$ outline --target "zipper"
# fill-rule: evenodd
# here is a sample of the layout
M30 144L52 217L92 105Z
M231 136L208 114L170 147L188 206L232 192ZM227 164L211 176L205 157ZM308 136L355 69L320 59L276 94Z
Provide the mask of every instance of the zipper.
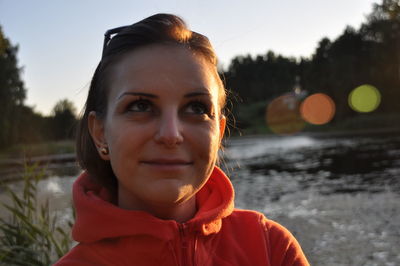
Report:
M178 224L179 228L180 235L181 241L181 247L182 257L181 264L182 266L186 266L191 265L188 258L189 246L189 242L186 235L186 224Z

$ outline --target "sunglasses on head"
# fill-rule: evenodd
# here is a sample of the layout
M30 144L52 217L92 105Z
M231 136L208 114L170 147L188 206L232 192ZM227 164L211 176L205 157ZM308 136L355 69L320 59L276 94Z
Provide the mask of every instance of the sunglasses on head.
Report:
M104 39L102 55L102 59L103 59L105 51L105 49L109 43L112 37L128 27L130 26L122 26L120 27L114 28L106 31L104 35Z

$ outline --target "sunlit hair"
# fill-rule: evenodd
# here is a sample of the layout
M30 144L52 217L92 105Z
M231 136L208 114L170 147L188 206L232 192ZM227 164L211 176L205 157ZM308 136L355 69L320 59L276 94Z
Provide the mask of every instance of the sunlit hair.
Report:
M196 56L201 56L209 63L219 87L218 102L221 114L226 102L226 93L222 82L217 71L217 59L214 51L207 37L195 32L189 30L184 21L180 18L174 15L166 14L156 14L130 26L124 29L113 37L107 44L104 50L102 58L96 69L91 82L87 99L82 117L78 128L76 148L77 148L77 159L79 164L82 168L87 170L92 178L109 188L112 192L116 192L117 182L109 161L102 160L90 135L88 127L88 119L90 111L95 111L98 119L104 119L107 113L107 100L110 89L110 78L113 68L127 53L144 46L155 44L169 44L182 46L191 50Z

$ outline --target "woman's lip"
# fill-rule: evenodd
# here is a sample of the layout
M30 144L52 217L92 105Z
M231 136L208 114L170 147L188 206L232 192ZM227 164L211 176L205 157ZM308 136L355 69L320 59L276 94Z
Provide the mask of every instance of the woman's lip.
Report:
M163 172L179 172L188 169L192 164L193 166L193 162L188 161L179 159L153 159L151 160L145 160L141 161L141 164L145 167L158 172L160 171Z
M178 159L171 159L161 158L163 159L158 159L144 160L140 162L146 164L161 165L188 165L193 163L191 162L186 160Z

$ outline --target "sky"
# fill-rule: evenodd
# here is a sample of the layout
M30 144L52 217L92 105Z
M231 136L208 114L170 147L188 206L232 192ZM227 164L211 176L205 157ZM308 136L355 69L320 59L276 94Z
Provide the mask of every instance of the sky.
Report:
M302 57L311 56L322 37L334 39L342 33L347 25L358 29L372 10L373 3L380 3L376 0L209 0L148 0L144 1L132 0L34 0L0 0L0 24L5 35L15 44L19 46L18 58L19 66L23 68L22 76L27 90L26 104L45 115L49 115L56 102L66 98L73 102L78 110L81 110L85 102L91 77L100 59L104 33L108 29L124 25L129 25L156 13L171 13L181 16L193 30L208 36L215 49L221 65L226 68L234 56L264 54L270 50L285 56Z

